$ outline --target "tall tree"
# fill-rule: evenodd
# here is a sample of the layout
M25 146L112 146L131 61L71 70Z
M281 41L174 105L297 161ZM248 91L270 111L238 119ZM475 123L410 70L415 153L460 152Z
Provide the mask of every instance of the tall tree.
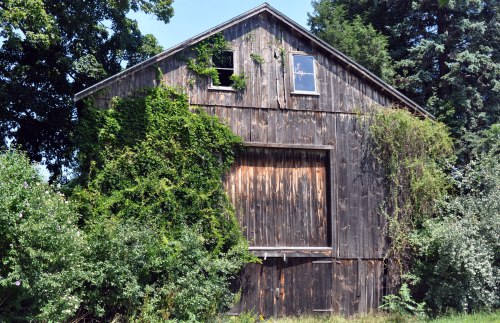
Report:
M393 0L384 1L374 0L351 1L345 0L320 0L317 4L326 3L332 6L342 5L347 12L347 17L361 16L365 23L370 23L380 32L389 37L389 51L396 64L397 76L395 80L396 86L451 127L456 138L469 131L475 132L484 129L500 120L500 3L495 0L427 0L415 1Z
M391 58L387 49L388 44L385 36L379 32L370 24L365 24L359 15L355 16L351 22L348 18L347 12L344 6L327 1L321 1L317 2L313 2L314 13L309 15L308 23L313 33L327 42L335 48L346 54L375 74L390 82L394 75Z
M71 146L70 139L73 129L75 114L72 98L75 93L84 88L120 71L122 67L132 65L162 50L153 35L142 35L138 28L138 23L125 15L130 11L142 11L155 15L157 19L167 23L173 14L172 0L73 0L69 1L51 0L5 0L0 3L0 136L4 145L11 144L19 146L26 150L31 159L37 161L44 161L55 179L60 175L64 164L71 160Z

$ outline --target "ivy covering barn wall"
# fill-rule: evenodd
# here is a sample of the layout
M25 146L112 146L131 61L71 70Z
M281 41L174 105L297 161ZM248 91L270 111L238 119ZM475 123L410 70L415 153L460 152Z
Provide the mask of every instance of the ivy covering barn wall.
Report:
M440 201L446 197L451 186L451 182L447 172L447 166L453 155L452 140L445 125L427 118L420 118L403 109L378 107L362 119L368 136L368 158L374 158L377 169L385 180L385 198L380 208L387 221L385 229L389 247L385 255L388 274L387 291L390 295L385 297L383 308L390 309L398 307L389 302L396 302L405 299L403 291L409 296L408 284L413 284L412 268L416 255L420 248L420 242L416 238L423 228L427 220L436 216L439 208ZM406 305L416 311L422 311L422 305L416 303L410 298Z
M155 318L187 320L193 318L206 321L233 303L233 296L228 289L228 282L250 258L248 247L224 190L221 178L234 161L236 151L241 147L241 140L216 118L203 111L189 107L187 96L179 89L158 87L141 91L133 98L115 98L108 110L94 108L89 101L82 114L77 137L81 168L78 184L72 192L98 251L91 262L102 269L101 279L94 282L93 290L109 289L112 295L95 301L94 307L100 309L106 318L120 313L132 314L148 320ZM117 255L128 243L140 246L137 253ZM142 259L132 259L134 254Z

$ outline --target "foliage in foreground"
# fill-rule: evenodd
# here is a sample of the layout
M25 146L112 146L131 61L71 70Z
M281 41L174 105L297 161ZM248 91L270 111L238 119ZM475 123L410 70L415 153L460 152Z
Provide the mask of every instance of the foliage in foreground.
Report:
M391 248L388 255L392 281L388 283L393 292L401 284L400 277L404 274L408 273L411 260L415 253L415 243L411 238L413 233L421 228L423 223L436 212L436 201L445 196L450 185L446 175L443 170L443 166L452 153L452 141L445 126L429 119L420 119L401 109L377 109L369 119L369 136L371 143L371 152L383 170L387 189L385 204L381 207L386 214L388 222L387 233L390 239Z
M83 235L76 225L78 217L76 212L60 193L42 181L41 177L30 163L27 157L14 151L0 152L0 306L0 322L23 321L64 321L74 316L82 301L81 286L87 275L84 255L86 246Z
M43 181L26 157L16 152L8 151L0 155L0 292L0 321L61 321L80 319L164 321L171 319L179 321L207 321L226 309L234 301L227 282L250 257L243 237L222 186L221 177L233 161L235 151L240 145L240 140L215 118L201 111L190 112L185 95L171 89L158 88L147 91L140 99L119 99L112 110L100 110L89 107L82 119L80 141L82 164L81 175L72 190L72 200L68 201ZM83 216L78 215L74 202Z
M386 296L384 308L394 313L411 313L421 312L421 306L413 300L405 283L412 283L413 295L419 302L424 301L431 314L440 314L451 310L466 312L496 308L500 301L499 277L500 188L500 125L495 125L470 141L475 156L467 168L451 170L451 176L446 175L443 167L451 152L451 142L446 130L442 125L429 120L420 120L403 111L379 110L370 121L369 130L373 146L372 153L383 167L388 185L387 199L384 206L388 215L388 231L392 249L389 255L389 271L393 260L398 265L402 280L394 285L402 284L406 292ZM396 272L392 271L392 279L397 278ZM404 277L413 277L410 281Z
M250 257L232 208L223 189L221 177L233 162L235 151L240 145L240 139L217 119L200 110L190 111L186 96L177 90L160 87L146 90L134 99L116 99L110 109L102 110L88 106L82 117L78 136L82 166L79 186L75 188L73 196L78 202L89 233L89 240L92 246L91 262L99 274L88 288L96 293L89 311L107 319L122 315L150 320L168 319L187 320L207 320L231 304L232 296L228 289L228 281Z
M414 323L421 322L444 323L458 323L465 322L486 323L497 322L500 317L500 311L492 312L482 312L471 314L449 314L433 319L420 319L413 317L408 317L391 314L387 314L381 313L357 315L350 317L345 317L338 315L329 316L331 315L306 316L282 318L276 320L275 322L282 323L345 323L349 322L364 323L371 323L402 322ZM234 322L238 322L236 319Z
M454 170L452 174L457 193L442 204L439 217L427 221L417 236L420 244L420 256L415 263L415 270L421 278L420 293L425 295L424 299L431 309L438 313L452 309L466 312L495 308L500 305L500 144L500 124L495 124L475 138L474 151L476 156L466 167Z

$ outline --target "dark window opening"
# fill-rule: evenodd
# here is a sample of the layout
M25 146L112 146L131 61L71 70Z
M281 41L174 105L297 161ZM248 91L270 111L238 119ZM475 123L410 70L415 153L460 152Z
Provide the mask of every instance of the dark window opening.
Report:
M215 84L213 79L212 82L212 86L231 87L233 82L229 79L234 73L234 56L232 51L222 51L212 57L213 66L214 66L218 73L219 80L219 84Z

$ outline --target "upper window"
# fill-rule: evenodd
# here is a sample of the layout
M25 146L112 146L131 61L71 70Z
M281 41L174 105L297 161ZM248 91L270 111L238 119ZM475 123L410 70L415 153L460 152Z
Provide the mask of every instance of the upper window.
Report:
M315 70L314 57L306 55L293 55L293 72L294 92L316 93Z
M223 51L218 53L212 57L212 61L213 65L217 71L219 80L218 85L215 80L212 79L212 86L228 87L232 87L232 82L230 78L235 72L234 67L234 51Z

